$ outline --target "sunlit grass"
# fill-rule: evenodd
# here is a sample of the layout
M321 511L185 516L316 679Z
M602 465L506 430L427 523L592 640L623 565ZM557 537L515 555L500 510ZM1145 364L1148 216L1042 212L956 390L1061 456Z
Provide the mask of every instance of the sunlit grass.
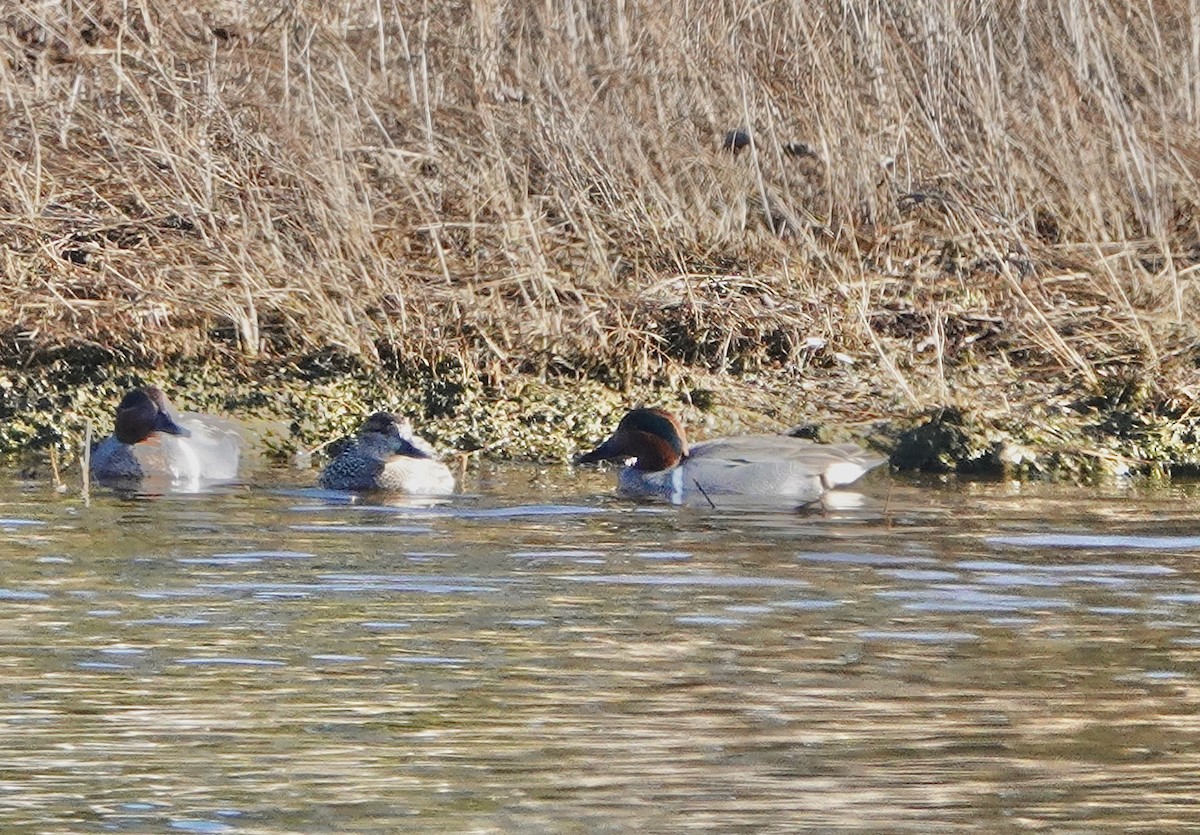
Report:
M40 2L10 5L0 29L0 243L5 356L21 360L59 346L95 345L141 362L174 357L290 357L326 349L430 367L447 360L492 380L520 371L591 375L616 384L664 376L682 365L719 371L792 370L845 355L876 365L911 406L947 400L956 371L984 358L1025 374L1066 375L1086 386L1109 373L1143 373L1169 393L1187 393L1195 357L1200 141L1200 13L1183 0L1144 4L1097 0L1064 6L1010 2L649 3L345 2Z

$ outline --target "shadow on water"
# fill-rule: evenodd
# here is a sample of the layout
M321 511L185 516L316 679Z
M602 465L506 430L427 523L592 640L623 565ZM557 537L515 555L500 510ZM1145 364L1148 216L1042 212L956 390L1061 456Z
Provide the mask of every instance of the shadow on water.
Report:
M865 505L813 513L636 505L611 497L607 477L514 467L487 472L451 501L386 505L308 489L229 489L144 502L99 493L88 508L41 485L0 486L0 668L0 823L49 831L187 832L398 831L728 831L999 829L1162 831L1200 822L1193 799L1200 787L1195 710L1200 623L1200 530L1192 491L869 482Z

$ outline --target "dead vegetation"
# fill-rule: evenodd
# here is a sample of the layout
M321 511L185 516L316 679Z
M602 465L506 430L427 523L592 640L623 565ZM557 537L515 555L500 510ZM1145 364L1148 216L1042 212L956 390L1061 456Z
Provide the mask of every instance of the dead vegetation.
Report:
M1196 274L1200 266L1200 23L1194 3L1091 0L1062 7L1011 0L775 3L593 2L231 2L165 4L114 0L37 0L0 11L0 222L2 357L25 364L65 346L93 346L116 362L151 365L178 358L283 360L328 350L424 368L448 361L492 381L523 372L592 376L618 386L668 376L681 366L721 373L877 369L895 402L915 409L954 400L981 362L1000 388L1031 375L1093 387L1102 376L1143 376L1170 398L1190 398L1198 359Z

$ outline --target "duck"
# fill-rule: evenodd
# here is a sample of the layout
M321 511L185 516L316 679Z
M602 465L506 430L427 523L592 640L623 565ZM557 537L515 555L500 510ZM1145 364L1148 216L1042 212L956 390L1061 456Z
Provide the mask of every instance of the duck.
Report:
M414 433L410 420L382 411L369 415L356 434L320 474L319 483L324 489L342 491L381 491L432 496L450 495L455 490L455 479L449 468L438 459L431 445Z
M618 493L635 498L665 498L675 504L698 502L714 505L714 496L736 496L762 500L781 500L800 505L816 503L831 489L852 483L871 470L884 464L887 459L851 443L825 444L785 435L764 434L719 438L689 446L683 426L677 417L665 409L640 407L627 412L610 438L575 460L579 465L619 459L627 463L618 476Z
M205 482L229 481L237 478L242 441L240 430L232 421L209 415L194 414L178 415L162 390L153 385L127 391L115 410L114 431L91 451L90 474L102 482L137 483L149 478L170 480L174 486L197 488Z

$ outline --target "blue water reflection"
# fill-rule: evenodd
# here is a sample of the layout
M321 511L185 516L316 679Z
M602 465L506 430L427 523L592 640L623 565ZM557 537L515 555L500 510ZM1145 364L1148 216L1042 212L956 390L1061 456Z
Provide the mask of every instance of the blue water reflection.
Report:
M564 474L560 481L516 467L487 474L489 488L434 503L371 504L304 488L244 488L143 501L98 493L90 501L24 486L0 490L1 626L0 819L11 831L263 832L328 831L912 831L1039 829L1179 830L1197 822L1200 752L1193 726L1200 630L1200 528L1190 493L970 484L889 486L857 507L805 513L635 505L610 496L607 478Z

